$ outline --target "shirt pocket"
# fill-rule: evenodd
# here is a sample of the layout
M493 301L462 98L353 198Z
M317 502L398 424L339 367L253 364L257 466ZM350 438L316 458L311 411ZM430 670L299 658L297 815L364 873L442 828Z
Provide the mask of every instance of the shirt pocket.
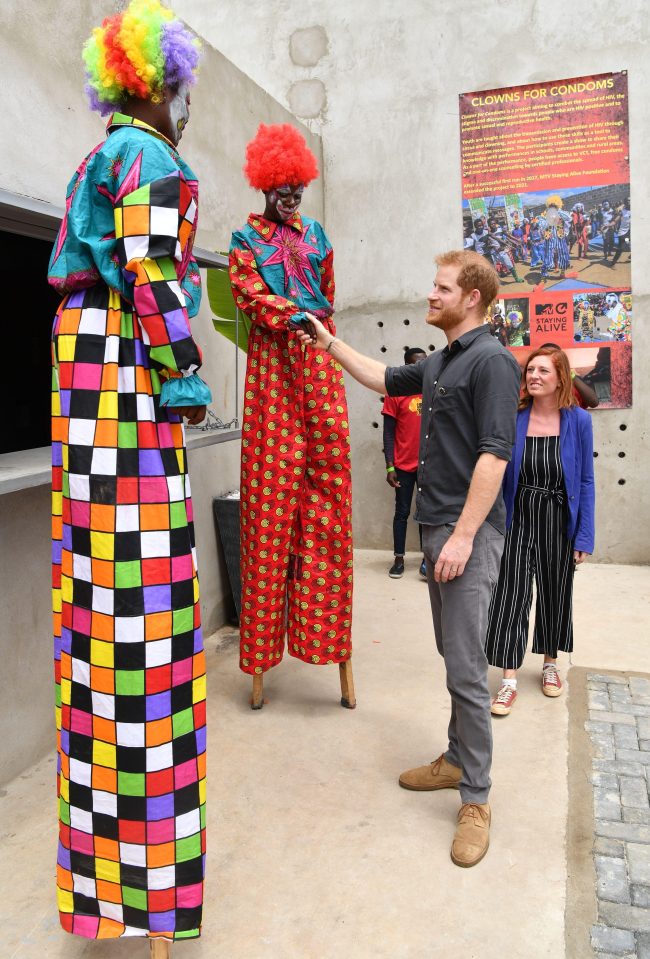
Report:
M446 415L456 411L458 407L458 389L455 387L447 387L443 385L437 385L434 389L432 401L432 408L434 415Z

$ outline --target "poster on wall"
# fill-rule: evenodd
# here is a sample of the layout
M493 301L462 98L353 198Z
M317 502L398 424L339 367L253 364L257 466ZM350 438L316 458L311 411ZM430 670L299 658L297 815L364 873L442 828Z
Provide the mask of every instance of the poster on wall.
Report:
M574 371L596 390L601 408L623 408L632 406L631 362L633 299L631 287L631 224L627 71L460 94L460 119L464 247L484 255L495 267L502 281L500 295L487 316L492 333L523 362L531 349L550 342L566 350Z

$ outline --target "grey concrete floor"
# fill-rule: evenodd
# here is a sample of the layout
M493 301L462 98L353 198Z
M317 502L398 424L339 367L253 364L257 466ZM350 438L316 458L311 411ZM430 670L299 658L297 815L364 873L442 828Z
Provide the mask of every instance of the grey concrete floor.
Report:
M484 861L472 870L457 869L448 856L460 797L455 791L419 795L398 788L399 771L435 758L444 749L449 707L442 664L435 651L425 583L418 578L418 556L409 557L402 581L387 578L391 557L388 552L358 551L356 557L353 660L358 707L354 712L340 708L337 670L309 666L288 658L266 679L267 706L258 713L248 707L249 679L238 671L235 634L225 629L209 639L208 867L202 940L174 946L177 959L333 959L341 954L356 959L432 959L452 955L481 959L504 954L529 959L565 956L564 924L566 867L568 696L547 700L539 689L540 658L529 656L520 675L519 700L510 717L495 721L491 848ZM4 943L2 954L10 959L147 957L144 941L88 942L61 932L54 897L56 822L53 755L9 784L2 799L2 862L0 896ZM650 672L647 626L650 607L650 567L583 566L576 578L574 665ZM570 657L560 654L563 676ZM491 682L496 689L499 672L492 670Z

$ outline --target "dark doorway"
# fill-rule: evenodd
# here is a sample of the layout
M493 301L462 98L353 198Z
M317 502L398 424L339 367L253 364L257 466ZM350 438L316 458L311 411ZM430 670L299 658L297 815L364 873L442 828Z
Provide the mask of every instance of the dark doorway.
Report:
M61 297L47 284L47 270L53 242L0 231L0 268L4 307L2 320L3 366L2 388L3 412L3 426L0 432L0 454L48 446L50 442L51 357L50 340L53 319Z

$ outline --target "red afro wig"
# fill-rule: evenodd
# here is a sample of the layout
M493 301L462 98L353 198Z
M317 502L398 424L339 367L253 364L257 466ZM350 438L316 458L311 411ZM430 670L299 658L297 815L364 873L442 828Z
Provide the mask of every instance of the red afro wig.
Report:
M243 170L251 186L264 192L288 184L292 186L307 185L319 175L316 158L308 147L304 138L295 128L288 124L266 126L261 123L256 135L246 148L246 161Z

